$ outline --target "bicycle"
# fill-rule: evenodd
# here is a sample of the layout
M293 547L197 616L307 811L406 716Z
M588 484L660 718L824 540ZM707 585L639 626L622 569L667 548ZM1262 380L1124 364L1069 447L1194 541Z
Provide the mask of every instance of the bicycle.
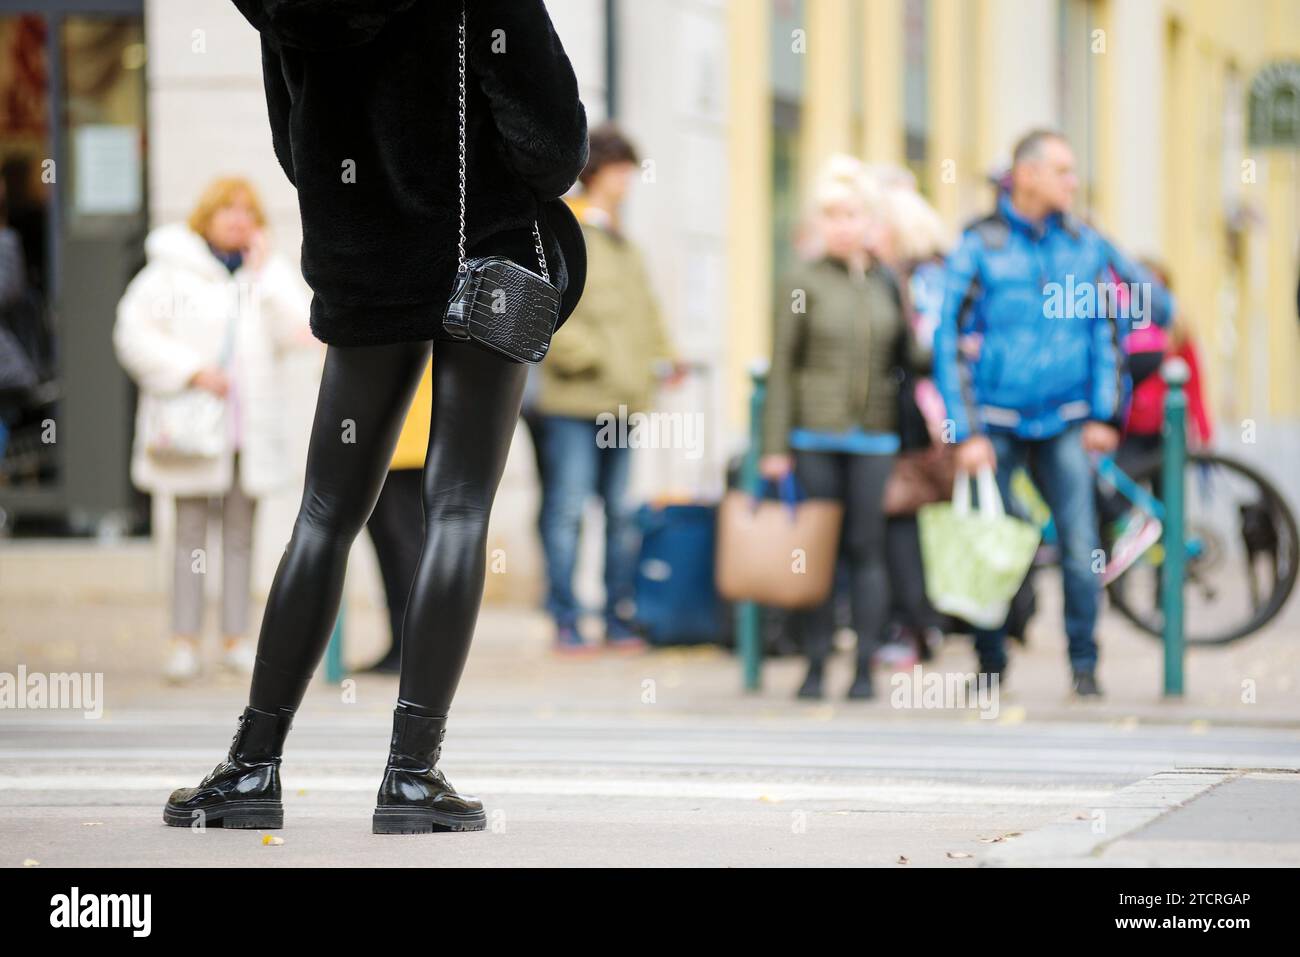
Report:
M1188 453L1184 520L1186 557L1184 595L1185 642L1190 645L1217 645L1233 642L1257 632L1277 616L1293 592L1300 569L1300 537L1295 516L1276 487L1257 470L1224 454L1199 451ZM1102 579L1114 608L1146 634L1161 638L1164 622L1162 607L1165 508L1159 496L1163 462L1158 450L1127 473L1109 456L1098 462L1099 513L1102 517L1101 540L1107 562ZM1055 537L1049 516L1044 527L1044 543L1050 546Z

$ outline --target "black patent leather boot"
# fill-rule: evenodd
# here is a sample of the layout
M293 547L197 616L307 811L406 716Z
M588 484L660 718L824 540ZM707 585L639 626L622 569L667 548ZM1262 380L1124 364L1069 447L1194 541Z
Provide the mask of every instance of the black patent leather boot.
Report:
M393 729L387 766L378 793L372 828L374 834L397 834L483 830L487 826L483 804L474 797L458 794L436 766L445 734L446 717L431 717L414 714L399 706L394 710Z
M227 756L196 786L174 790L164 808L164 823L173 826L190 826L200 819L207 825L229 828L280 828L284 825L279 770L284 742L292 723L294 712L283 708L274 714L246 706Z

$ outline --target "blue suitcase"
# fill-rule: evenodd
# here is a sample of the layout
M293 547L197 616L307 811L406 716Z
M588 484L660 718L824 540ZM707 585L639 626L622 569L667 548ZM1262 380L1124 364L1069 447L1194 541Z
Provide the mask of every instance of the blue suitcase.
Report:
M714 586L714 559L717 506L712 504L671 504L657 507L645 503L636 511L641 540L635 583L636 617L650 643L656 645L702 644L725 641L728 626L723 606Z

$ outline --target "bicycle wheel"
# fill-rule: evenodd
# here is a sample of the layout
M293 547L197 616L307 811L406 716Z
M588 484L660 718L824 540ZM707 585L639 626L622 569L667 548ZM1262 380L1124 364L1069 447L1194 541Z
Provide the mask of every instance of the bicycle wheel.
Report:
M1300 567L1300 535L1294 515L1274 485L1256 470L1231 458L1213 453L1190 453L1186 470L1184 537L1188 551L1184 595L1185 641L1189 644L1211 645L1232 642L1259 630L1279 613L1293 590ZM1145 632L1160 637L1165 622L1161 604L1164 549L1161 541L1107 588L1114 607ZM1160 496L1160 463L1155 461L1131 478Z

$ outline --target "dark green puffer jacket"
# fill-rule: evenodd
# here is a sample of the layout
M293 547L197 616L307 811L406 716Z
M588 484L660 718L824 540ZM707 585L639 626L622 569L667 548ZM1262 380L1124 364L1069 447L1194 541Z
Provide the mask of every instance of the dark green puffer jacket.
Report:
M764 454L789 453L788 432L794 427L836 432L858 427L867 431L890 432L897 431L898 368L902 363L922 370L928 361L908 327L897 280L887 268L874 262L863 275L853 276L844 261L827 256L793 267L778 283L774 300L773 353L768 376L762 433Z

